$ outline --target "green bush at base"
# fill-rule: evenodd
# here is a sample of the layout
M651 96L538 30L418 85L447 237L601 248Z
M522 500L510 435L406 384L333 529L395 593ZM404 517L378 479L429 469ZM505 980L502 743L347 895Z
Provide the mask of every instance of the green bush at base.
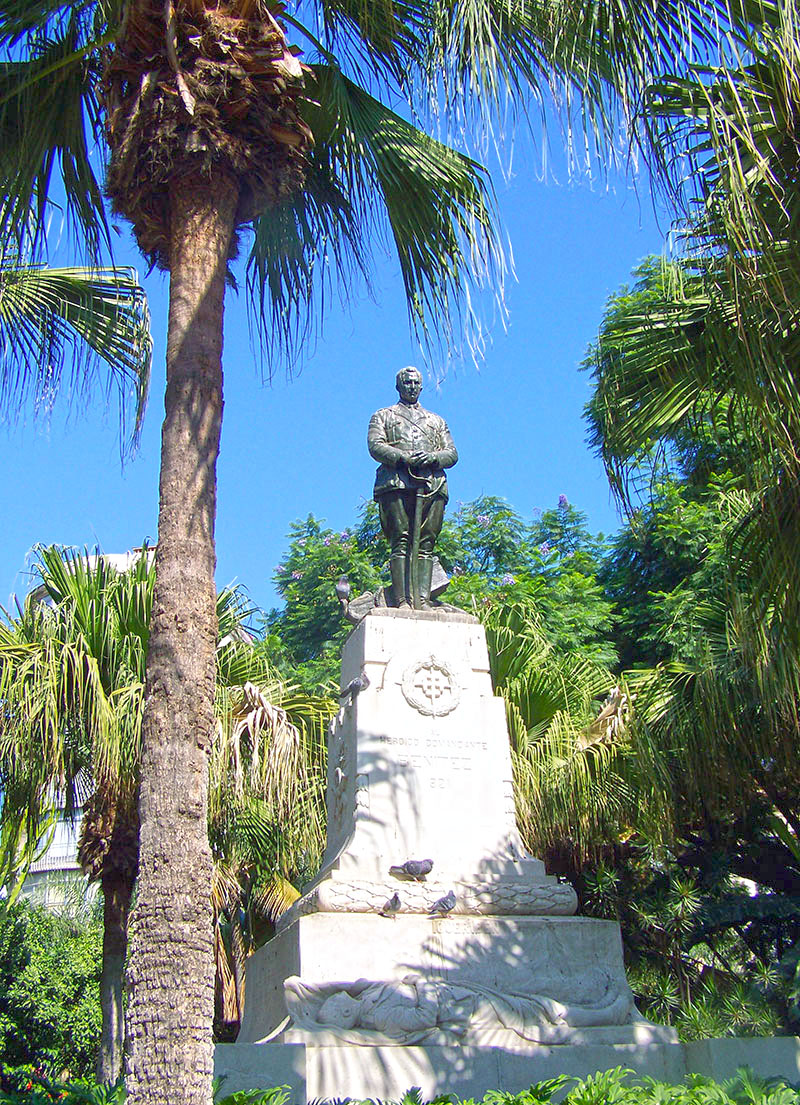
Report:
M514 1093L497 1090L488 1091L480 1101L459 1098L453 1094L442 1094L427 1102L416 1087L404 1094L398 1105L546 1105L556 1099L564 1105L800 1105L800 1089L780 1078L761 1079L746 1068L740 1069L735 1077L723 1083L698 1075L690 1075L680 1084L664 1083L648 1077L637 1078L633 1071L620 1067L580 1079L564 1076L535 1083L526 1090ZM123 1086L93 1086L87 1083L60 1084L48 1081L29 1071L20 1069L4 1073L4 1082L14 1082L18 1089L0 1091L0 1105L120 1105L124 1105L125 1095ZM241 1091L223 1096L217 1082L214 1105L291 1105L291 1096L287 1087L264 1090ZM330 1103L319 1101L311 1105L382 1105L377 1099L340 1098Z

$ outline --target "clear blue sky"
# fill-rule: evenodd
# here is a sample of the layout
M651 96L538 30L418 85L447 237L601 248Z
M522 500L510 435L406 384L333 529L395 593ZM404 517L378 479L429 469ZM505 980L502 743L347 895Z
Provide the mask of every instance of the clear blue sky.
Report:
M636 191L619 178L612 188L539 181L534 153L519 139L510 180L496 179L499 204L514 255L517 281L507 286L508 328L496 324L479 372L469 360L449 365L439 386L428 376L421 401L447 418L462 459L450 476L451 500L467 501L483 493L503 496L524 514L555 504L561 492L587 513L593 530L614 531L619 523L600 463L586 448L582 408L589 395L589 380L577 367L596 332L605 302L644 255L662 250L664 235L654 217L646 183ZM286 531L293 520L313 513L338 529L352 523L362 498L370 496L374 467L365 447L366 426L372 410L395 401L394 374L405 363L423 365L409 333L398 266L387 256L374 279L377 303L363 297L347 312L331 299L322 338L300 374L289 383L279 365L272 385L262 387L252 354L243 302L228 294L225 345L226 400L219 472L218 583L242 582L258 605L268 608L276 602L272 573L286 547ZM167 280L155 273L144 280L151 304L155 350L151 396L138 455L120 466L116 414L98 404L66 420L60 405L48 422L38 422L28 413L1 434L0 484L4 489L4 535L0 551L0 604L29 588L26 558L37 541L99 547L117 553L156 537L159 447L163 400ZM118 261L137 264L135 251L123 246Z

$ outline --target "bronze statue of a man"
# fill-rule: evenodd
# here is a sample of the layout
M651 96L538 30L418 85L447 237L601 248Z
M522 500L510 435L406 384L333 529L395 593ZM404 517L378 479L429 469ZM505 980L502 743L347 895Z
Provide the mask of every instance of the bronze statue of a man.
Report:
M390 565L393 606L429 609L434 545L441 530L448 494L445 470L457 462L457 452L446 423L441 417L421 407L418 400L422 387L422 375L415 367L402 368L395 379L400 402L376 412L369 421L368 446L371 456L380 463L375 479L374 498L379 506L381 526L391 548Z

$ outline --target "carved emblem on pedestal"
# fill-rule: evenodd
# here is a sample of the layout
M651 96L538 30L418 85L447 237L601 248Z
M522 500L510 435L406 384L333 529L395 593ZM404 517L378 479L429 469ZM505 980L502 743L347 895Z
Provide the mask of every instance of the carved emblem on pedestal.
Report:
M401 688L406 701L415 709L425 716L443 716L450 713L458 706L460 699L460 690L456 677L447 663L432 655L422 661L418 661L407 668L403 676Z

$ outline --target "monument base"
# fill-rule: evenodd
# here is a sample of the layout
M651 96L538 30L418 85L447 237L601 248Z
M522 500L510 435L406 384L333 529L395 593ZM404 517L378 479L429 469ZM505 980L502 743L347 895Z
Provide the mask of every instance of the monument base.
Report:
M638 1042L611 1044L599 1042L550 1046L540 1045L511 1049L492 1047L450 1046L362 1047L344 1044L325 1045L304 1043L217 1045L214 1074L223 1079L223 1093L288 1085L293 1105L347 1097L362 1100L398 1101L411 1087L419 1087L424 1101L446 1092L480 1101L489 1089L517 1092L528 1088L532 1083L565 1074L581 1078L619 1065L660 1080L680 1082L686 1071L682 1044L653 1042L651 1026L643 1025L631 1029L642 1037Z
M446 1092L480 1101L488 1090L522 1091L535 1082L563 1075L580 1078L620 1066L640 1076L676 1083L692 1072L721 1080L732 1077L740 1066L747 1066L762 1078L781 1077L795 1084L800 1078L800 1040L796 1037L708 1039L687 1044L655 1042L647 1025L633 1026L637 1039L624 1045L595 1042L555 1046L537 1046L512 1050L488 1047L432 1046L363 1048L349 1045L322 1046L318 1044L220 1044L215 1051L215 1076L222 1078L222 1092L289 1086L291 1105L348 1097L397 1102L410 1087L419 1086L424 1102Z
M493 694L484 629L461 613L374 610L349 635L342 656L342 706L331 730L328 749L327 848L321 873L303 897L281 917L276 935L248 960L244 1016L238 1042L218 1049L218 1074L226 1077L225 1092L287 1084L296 1102L342 1097L396 1099L414 1085L427 1097L444 1092L481 1097L488 1089L523 1089L535 1081L563 1073L582 1075L621 1064L664 1079L683 1075L682 1053L673 1029L647 1024L636 1011L625 975L618 923L574 916L577 900L573 887L547 875L540 860L527 854L516 828L510 751L504 702Z

